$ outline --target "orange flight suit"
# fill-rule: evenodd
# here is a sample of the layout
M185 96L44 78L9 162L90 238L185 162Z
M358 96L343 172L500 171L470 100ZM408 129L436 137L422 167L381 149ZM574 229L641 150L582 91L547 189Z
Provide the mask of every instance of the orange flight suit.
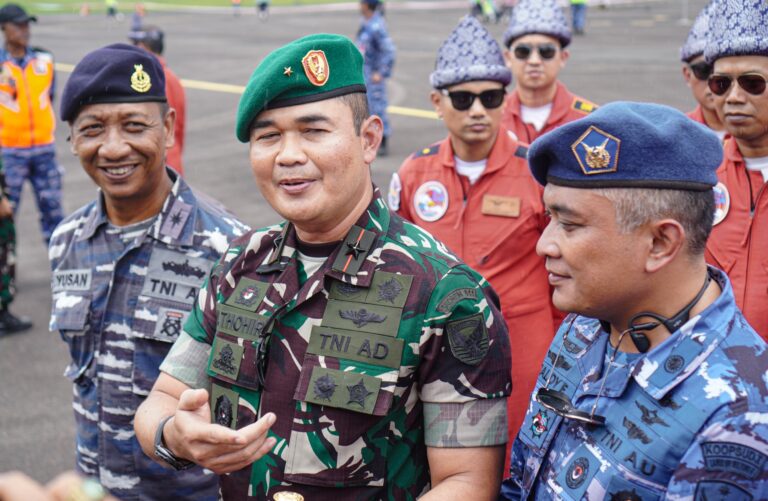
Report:
M706 257L708 262L728 273L733 287L736 302L753 328L768 342L768 185L760 172L747 170L736 141L729 137L724 144L724 160L717 173L719 181L726 187L730 203L724 218L715 225L706 247ZM718 208L722 209L724 203L719 203Z
M425 229L444 243L471 267L483 275L500 296L502 313L508 325L511 343L513 391L508 400L510 447L523 421L534 385L556 328L551 302L551 292L543 259L534 251L539 237L548 223L542 200L542 189L531 176L526 159L527 147L512 138L502 127L488 158L486 168L475 184L470 185L468 177L459 175L455 168L454 152L449 138L415 153L404 162L390 185L390 204L399 215ZM426 197L414 200L420 187L431 182L440 182L447 197L447 210L443 216L431 222L420 217L424 212L415 206Z
M513 91L506 99L502 120L502 126L514 133L520 141L530 144L538 137L566 123L582 118L598 108L594 103L571 93L562 82L557 82L557 89L553 100L551 112L544 126L541 131L536 131L533 125L524 123L522 117L521 104L517 90Z
M165 89L169 106L176 110L176 116L174 130L174 146L167 151L166 164L171 167L182 176L184 174L182 162L186 114L186 102L184 90L179 79L166 65L164 58L158 57L164 69L166 82Z
M687 113L686 115L693 120L704 125L706 125L701 105L697 105L695 109Z

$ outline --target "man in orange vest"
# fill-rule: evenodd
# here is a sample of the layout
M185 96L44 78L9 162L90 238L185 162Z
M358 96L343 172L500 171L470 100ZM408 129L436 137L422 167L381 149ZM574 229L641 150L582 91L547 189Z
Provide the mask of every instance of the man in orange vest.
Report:
M446 139L411 155L392 178L389 193L389 204L398 214L432 233L489 282L500 297L503 315L508 326L512 353L512 394L508 400L509 436L516 435L526 412L530 394L555 329L550 303L550 289L543 259L535 253L536 243L547 223L541 198L542 191L530 174L526 160L527 146L516 140L500 125L505 88L511 80L511 73L505 66L499 45L475 17L466 16L439 50L436 69L431 76L433 105L449 131Z
M718 171L719 183L715 186L716 205L714 228L707 244L706 255L708 262L726 271L732 282L736 302L747 320L764 339L768 340L768 91L765 86L768 75L768 4L761 0L751 0L742 2L716 2L708 40L704 53L707 62L714 64L713 74L709 78L709 86L714 96L717 112L731 138L724 143L724 160Z
M514 9L508 27L503 36L504 45L507 49L504 54L505 60L516 81L516 88L507 98L502 121L503 126L514 133L518 139L529 144L539 136L569 122L586 116L598 107L593 103L573 94L557 79L570 54L566 48L571 40L571 32L562 9L556 0L521 0Z
M145 26L130 33L129 38L135 45L153 54L160 62L164 69L166 80L165 89L169 106L176 110L176 119L174 127L174 144L167 152L166 164L182 175L184 174L182 161L186 116L186 100L183 87L178 77L168 67L162 55L164 50L164 32L156 26Z
M706 45L710 17L714 6L714 0L699 13L685 43L680 51L683 77L697 103L696 108L687 114L692 119L707 126L715 132L722 141L727 132L717 114L712 93L709 88L707 81L712 72L712 65L706 62L704 58L704 49Z
M54 142L55 118L52 103L54 92L54 67L51 54L28 45L30 34L29 23L37 21L36 17L28 15L23 8L15 4L6 4L0 10L0 27L5 39L5 45L0 51L0 143L9 199L15 212L18 208L24 181L29 180L33 188L39 210L43 237L47 244L53 230L63 218L61 199L61 170L56 162Z

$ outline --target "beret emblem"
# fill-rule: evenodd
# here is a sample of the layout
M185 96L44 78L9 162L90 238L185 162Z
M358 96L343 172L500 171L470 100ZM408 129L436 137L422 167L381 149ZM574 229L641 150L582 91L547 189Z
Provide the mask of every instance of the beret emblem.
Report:
M131 88L137 92L142 93L148 92L151 88L152 85L150 75L143 70L143 64L134 65L134 72L131 76Z
M597 174L617 171L618 163L618 155L621 140L591 125L588 130L574 143L571 148L579 163L584 174Z
M305 73L310 82L316 86L324 86L328 81L330 69L325 53L321 50L310 50L302 59L302 65Z

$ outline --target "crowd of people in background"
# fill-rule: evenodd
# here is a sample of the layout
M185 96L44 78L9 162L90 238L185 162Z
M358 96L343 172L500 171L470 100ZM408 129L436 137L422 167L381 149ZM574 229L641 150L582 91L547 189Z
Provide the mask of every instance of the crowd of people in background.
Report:
M254 70L235 113L237 139L249 145L249 159L260 194L284 221L252 231L221 204L186 184L182 161L186 108L183 86L164 61L164 32L137 10L128 41L92 50L76 65L61 94L60 117L70 129L71 149L99 190L96 199L65 217L61 207L61 173L54 156L54 73L51 53L29 45L31 16L15 3L0 8L5 47L0 54L0 143L2 154L0 217L0 337L31 329L31 320L9 313L14 287L14 216L25 180L33 185L52 270L51 330L59 332L72 357L64 375L72 381L78 476L64 475L47 492L22 474L0 475L0 499L259 499L289 500L388 499L768 499L768 5L762 0L712 0L699 14L680 50L683 77L698 105L687 115L663 105L627 102L599 104L570 92L558 77L568 60L572 36L586 34L586 1L570 0L571 19L557 0L477 1L438 47L429 100L447 132L404 159L384 194L372 181L370 165L391 146L387 88L397 57L380 0L360 0L361 24L355 40L324 33L296 39L270 53ZM498 42L483 23L503 18L509 24ZM267 17L269 2L257 2L259 17Z

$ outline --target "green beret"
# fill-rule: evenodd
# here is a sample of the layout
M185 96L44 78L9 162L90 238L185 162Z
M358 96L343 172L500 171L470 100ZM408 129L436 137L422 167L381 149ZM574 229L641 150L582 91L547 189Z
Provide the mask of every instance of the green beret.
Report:
M262 111L323 100L347 94L366 91L363 73L363 56L351 40L344 36L332 34L314 34L296 40L272 52L260 63L251 76L239 103L236 124L236 136L242 142L249 142L251 124Z

